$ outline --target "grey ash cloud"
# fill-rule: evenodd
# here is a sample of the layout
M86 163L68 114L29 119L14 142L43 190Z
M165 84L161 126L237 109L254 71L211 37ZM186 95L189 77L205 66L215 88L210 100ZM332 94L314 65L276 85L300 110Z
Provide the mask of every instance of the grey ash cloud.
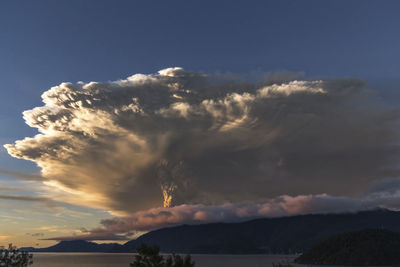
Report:
M232 76L223 76L187 71L180 68L169 68L150 75L138 74L114 82L63 83L48 90L42 96L45 105L23 112L27 124L38 129L39 134L5 146L11 156L36 162L42 171L41 176L46 182L77 195L77 204L106 209L116 214L125 215L162 206L202 205L206 206L235 205L246 202L262 204L285 195L298 196L317 196L323 194L351 199L365 192L371 184L386 178L399 176L399 109L384 102L371 91L367 90L363 81L351 78L322 80L293 80L291 75L277 75L258 82L243 81Z

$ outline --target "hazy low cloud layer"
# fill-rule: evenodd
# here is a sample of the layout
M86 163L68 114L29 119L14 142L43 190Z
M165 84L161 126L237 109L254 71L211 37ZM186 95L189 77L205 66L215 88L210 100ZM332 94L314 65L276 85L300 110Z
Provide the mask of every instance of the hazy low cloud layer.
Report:
M399 109L386 105L372 93L364 89L364 83L356 79L290 81L290 75L259 82L246 82L235 78L188 72L180 68L170 68L153 75L138 74L116 82L63 83L42 94L44 106L23 112L27 125L38 128L40 134L6 146L10 155L38 163L46 184L58 186L77 196L76 203L105 209L121 214L125 214L162 206L176 206L173 210L194 207L208 209L228 202L235 207L246 201L261 203L263 199L272 199L282 195L318 195L324 193L331 195L354 196L364 191L370 183L389 177L398 177L399 141Z
M376 192L358 198L346 197L336 197L325 194L313 195L301 195L293 197L286 195L281 196L262 203L242 203L206 206L201 204L193 205L181 205L168 208L156 208L145 211L140 211L125 217L116 217L109 219L105 219L101 221L101 226L88 230L84 229L81 234L66 236L52 237L47 240L71 240L75 239L94 240L127 240L132 239L134 233L139 233L165 227L186 224L194 224L218 222L239 222L257 218L289 216L293 215L310 214L336 213L353 212L378 208L383 208L400 210L400 186L396 186L397 190L389 194L382 195Z
M276 217L312 213L338 212L353 211L367 208L362 201L345 197L334 197L324 194L319 195L301 195L294 197L286 195L280 196L264 203L244 203L226 204L217 206L194 205L181 205L168 208L156 208L145 211L137 212L130 216L124 217L115 217L111 219L106 219L101 221L103 229L115 233L124 233L132 231L146 231L168 226L183 224L218 222L235 222L263 217Z

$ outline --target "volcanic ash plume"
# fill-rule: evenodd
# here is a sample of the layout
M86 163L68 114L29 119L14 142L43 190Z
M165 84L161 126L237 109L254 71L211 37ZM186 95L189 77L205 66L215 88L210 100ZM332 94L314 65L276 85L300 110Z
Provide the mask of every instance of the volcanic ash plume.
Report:
M162 206L166 207L188 204L216 205L249 201L256 202L286 194L295 196L324 193L334 195L351 196L364 190L370 182L398 175L399 141L399 108L384 104L379 98L364 88L364 83L357 79L313 80L290 80L293 75L255 82L248 82L232 76L213 75L186 71L181 68L169 68L150 75L136 74L125 79L111 82L63 83L42 93L43 105L23 113L26 124L39 130L38 134L5 146L11 156L35 162L41 169L46 182L76 196L76 204L106 209L121 215Z

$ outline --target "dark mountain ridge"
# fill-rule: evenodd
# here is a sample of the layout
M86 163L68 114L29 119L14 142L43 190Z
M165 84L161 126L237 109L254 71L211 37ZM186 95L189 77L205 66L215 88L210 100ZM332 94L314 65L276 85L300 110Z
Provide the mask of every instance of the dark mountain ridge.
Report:
M100 244L83 240L72 240L70 241L62 241L55 245L45 248L35 248L29 247L21 248L20 251L39 252L108 252L112 250L116 247L121 246L120 244L114 243Z
M152 245L157 244L163 252L229 254L287 253L299 253L308 249L313 245L329 237L340 233L372 228L382 228L395 231L400 231L400 212L380 209L376 210L353 213L304 215L276 218L263 218L240 223L217 223L197 225L184 225L156 230L143 235L136 239L128 242L118 249L125 251L132 251L142 242Z
M103 252L134 252L136 247L142 243L159 246L162 252L169 253L230 254L297 253L303 252L319 242L337 234L371 228L385 229L400 232L400 212L381 209L354 213L302 215L276 218L264 218L238 223L215 223L195 225L184 225L154 230L122 245L112 245L108 251L103 245L101 248ZM40 249L40 251L54 251L53 247Z

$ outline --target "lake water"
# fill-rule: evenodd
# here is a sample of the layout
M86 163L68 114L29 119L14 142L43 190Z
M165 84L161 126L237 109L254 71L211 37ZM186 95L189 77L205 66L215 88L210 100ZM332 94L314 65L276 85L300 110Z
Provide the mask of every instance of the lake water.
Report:
M95 267L129 267L129 263L133 262L135 254L129 253L118 254L102 253L34 253L34 262L33 267ZM272 266L272 262L276 263L284 261L288 261L292 263L295 257L292 255L216 255L192 255L193 260L196 262L196 267L267 267Z

